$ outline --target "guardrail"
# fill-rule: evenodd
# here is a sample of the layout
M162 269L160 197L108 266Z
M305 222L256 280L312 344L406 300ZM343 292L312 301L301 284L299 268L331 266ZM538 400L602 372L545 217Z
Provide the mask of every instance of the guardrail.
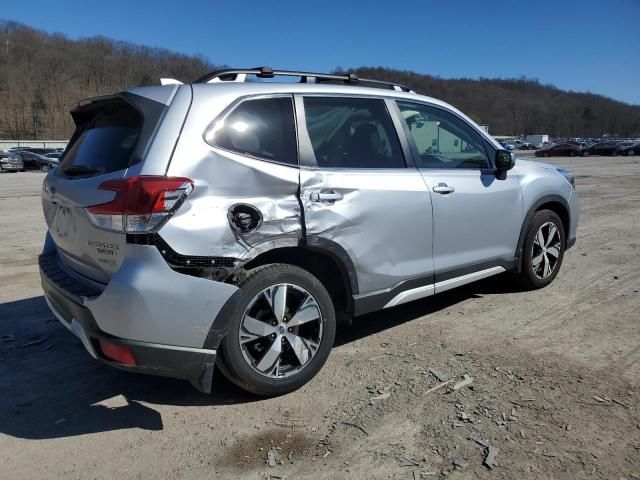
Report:
M0 150L7 150L14 147L46 148L65 148L69 140L0 140Z

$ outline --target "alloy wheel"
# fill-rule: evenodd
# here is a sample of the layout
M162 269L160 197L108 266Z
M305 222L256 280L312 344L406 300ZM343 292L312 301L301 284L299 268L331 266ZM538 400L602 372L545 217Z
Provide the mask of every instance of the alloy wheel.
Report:
M537 278L544 280L550 276L555 270L559 262L561 250L561 239L558 227L552 222L545 222L538 230L534 239L532 251L532 261L531 261L533 272Z
M316 299L306 290L296 285L285 283L268 287L260 292L254 297L245 311L241 322L239 340L244 359L255 371L270 378L283 378L297 373L308 364L318 351L322 338L322 315Z

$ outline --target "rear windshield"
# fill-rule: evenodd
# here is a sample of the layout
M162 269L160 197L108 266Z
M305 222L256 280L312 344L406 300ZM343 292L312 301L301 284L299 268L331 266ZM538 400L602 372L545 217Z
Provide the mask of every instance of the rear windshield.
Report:
M61 170L71 167L86 167L97 171L102 174L123 169L129 166L132 154L140 136L143 124L143 117L134 107L122 100L118 100L89 108L79 116L80 121L61 163Z

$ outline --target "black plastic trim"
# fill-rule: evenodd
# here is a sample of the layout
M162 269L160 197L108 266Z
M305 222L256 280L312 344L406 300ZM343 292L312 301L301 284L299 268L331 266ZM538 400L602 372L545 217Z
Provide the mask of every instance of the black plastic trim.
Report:
M392 288L354 296L354 316L358 316L377 311L383 309L386 304L401 292L420 287L434 284L434 274L426 275L402 281Z
M189 256L180 254L174 251L162 237L157 233L151 234L127 234L127 243L141 245L148 245L155 246L170 266L182 268L205 268L203 267L214 268L218 267L227 268L233 268L238 264L239 260L231 257L205 256Z
M341 266L350 286L352 295L355 295L359 293L359 287L356 269L350 256L342 246L331 240L313 234L306 236L306 246L311 249L320 251L328 254L337 260L338 265Z
M469 265L449 270L438 272L435 275L435 283L441 282L491 268L496 267L503 267L507 272L515 269L518 261L513 257L512 259L495 259Z

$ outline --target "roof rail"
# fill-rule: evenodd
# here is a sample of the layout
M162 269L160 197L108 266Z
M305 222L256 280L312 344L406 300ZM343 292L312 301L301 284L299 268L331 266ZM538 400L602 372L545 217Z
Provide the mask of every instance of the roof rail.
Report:
M414 93L411 89L404 85L372 79L360 78L355 74L351 73L347 74L332 74L281 70L274 70L270 67L257 67L252 69L225 69L213 71L196 80L194 83L214 83L226 81L237 82L246 82L246 75L254 75L259 78L273 78L277 76L300 77L300 83L318 83L324 81L340 81L346 84L369 84L375 86L386 87L398 91L409 92Z

